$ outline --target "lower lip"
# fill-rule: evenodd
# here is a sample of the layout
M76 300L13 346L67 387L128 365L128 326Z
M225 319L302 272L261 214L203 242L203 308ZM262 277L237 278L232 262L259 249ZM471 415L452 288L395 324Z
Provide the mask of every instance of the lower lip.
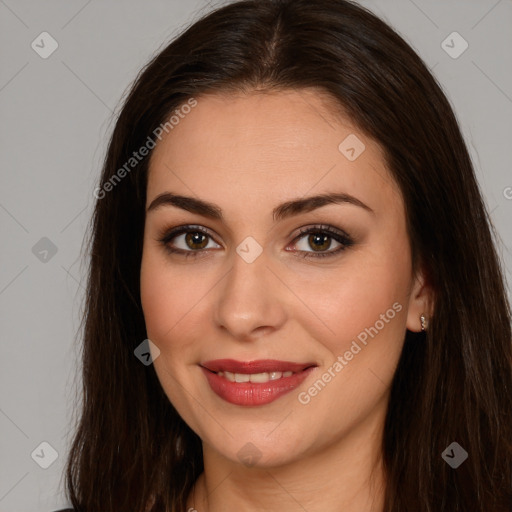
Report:
M240 383L232 382L201 366L211 388L219 397L232 404L246 406L255 406L264 405L269 403L297 388L307 377L314 368L314 367L295 373L289 377L282 377L276 380L263 383L250 383L252 382Z

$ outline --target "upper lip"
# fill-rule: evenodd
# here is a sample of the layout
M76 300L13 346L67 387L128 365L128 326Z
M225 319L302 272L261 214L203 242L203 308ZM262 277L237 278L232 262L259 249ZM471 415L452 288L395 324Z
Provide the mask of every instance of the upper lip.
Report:
M216 372L225 371L233 373L246 374L252 374L270 372L285 372L287 371L298 372L312 366L316 366L316 364L311 362L307 363L300 363L276 360L256 360L244 362L231 359L219 359L202 362L201 366L211 371Z

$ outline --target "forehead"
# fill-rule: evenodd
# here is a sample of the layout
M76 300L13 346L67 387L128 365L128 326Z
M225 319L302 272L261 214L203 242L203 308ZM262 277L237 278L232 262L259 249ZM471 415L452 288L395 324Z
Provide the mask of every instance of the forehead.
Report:
M313 90L287 91L229 95L211 94L198 97L196 105L175 124L156 146L151 157L148 182L147 199L148 204L156 195L169 190L196 196L219 203L231 196L226 193L236 189L238 197L246 204L260 205L265 201L300 197L310 193L342 191L359 197L377 210L394 195L393 200L399 199L399 191L389 172L385 167L384 154L379 145L359 130L330 98Z

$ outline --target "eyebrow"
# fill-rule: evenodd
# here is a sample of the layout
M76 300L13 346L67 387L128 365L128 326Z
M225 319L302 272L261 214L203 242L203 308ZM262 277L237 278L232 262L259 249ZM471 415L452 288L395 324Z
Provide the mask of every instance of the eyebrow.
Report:
M375 215L374 210L360 200L353 196L345 193L328 193L296 199L282 203L273 209L273 218L275 222L296 215L308 212L329 204L349 204L357 206ZM153 211L165 206L172 206L213 219L219 220L223 219L222 209L218 205L199 199L187 196L179 195L169 192L164 192L156 197L147 208L146 213Z

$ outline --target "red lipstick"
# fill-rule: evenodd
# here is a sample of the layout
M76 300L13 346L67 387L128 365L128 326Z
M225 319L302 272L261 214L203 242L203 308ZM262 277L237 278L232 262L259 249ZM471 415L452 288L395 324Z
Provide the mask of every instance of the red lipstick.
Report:
M212 390L220 397L230 403L237 405L251 406L264 405L273 401L296 388L306 379L316 365L314 362L301 363L273 360L259 360L244 362L228 359L218 359L204 362L200 364L202 370L205 375Z

